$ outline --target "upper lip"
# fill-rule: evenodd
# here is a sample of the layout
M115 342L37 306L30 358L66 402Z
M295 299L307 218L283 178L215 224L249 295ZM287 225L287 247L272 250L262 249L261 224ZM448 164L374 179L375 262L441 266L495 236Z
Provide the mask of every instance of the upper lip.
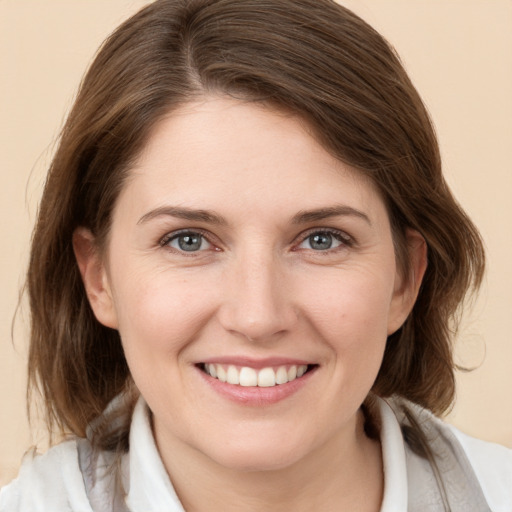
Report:
M230 365L242 367L248 367L256 369L260 369L268 367L290 366L295 365L299 366L302 365L307 365L316 364L309 360L278 356L276 357L258 358L258 359L249 357L233 356L218 356L205 359L199 362L205 364L215 364Z

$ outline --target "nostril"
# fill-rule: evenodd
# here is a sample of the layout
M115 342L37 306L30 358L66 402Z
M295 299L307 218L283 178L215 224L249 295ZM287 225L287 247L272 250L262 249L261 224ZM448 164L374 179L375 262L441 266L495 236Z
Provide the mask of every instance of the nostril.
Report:
M296 326L298 318L297 312L286 291L288 287L271 276L265 277L265 271L258 280L254 277L241 276L232 294L226 295L221 306L218 310L217 316L223 328L227 331L254 343L273 340L292 330Z

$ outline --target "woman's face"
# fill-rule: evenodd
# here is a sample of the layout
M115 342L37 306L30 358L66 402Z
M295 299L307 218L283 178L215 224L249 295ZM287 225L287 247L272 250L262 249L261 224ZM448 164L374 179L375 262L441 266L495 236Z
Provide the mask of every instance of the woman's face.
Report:
M192 453L233 469L266 469L285 467L338 443L356 441L358 412L378 373L388 335L402 325L415 297L397 270L389 219L382 199L370 181L323 150L298 119L252 104L219 97L187 105L157 124L116 203L105 260L82 258L81 268L93 308L100 322L119 330L132 377L153 413L155 434L159 448Z

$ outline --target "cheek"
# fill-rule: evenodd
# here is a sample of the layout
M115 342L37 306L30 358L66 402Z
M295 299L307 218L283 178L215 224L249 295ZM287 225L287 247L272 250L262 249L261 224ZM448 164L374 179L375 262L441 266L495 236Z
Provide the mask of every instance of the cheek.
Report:
M187 392L183 388L184 376L190 365L187 349L199 338L202 330L213 309L212 301L203 293L199 284L194 285L194 280L173 276L169 273L161 272L155 273L143 271L131 274L130 279L125 281L115 289L115 294L119 331L124 352L132 376L138 388L149 403L155 404L177 400L179 404ZM179 390L170 398L169 389ZM194 396L188 396L189 401L194 400Z
M368 271L337 276L324 282L324 286L307 296L308 304L307 308L309 321L330 349L332 354L332 369L343 381L345 386L366 388L371 386L380 367L387 339L387 330L393 286L393 281L385 274L375 274Z
M305 294L305 300L309 304L306 308L326 330L352 331L354 335L350 338L355 343L360 343L366 334L371 332L380 333L386 337L387 325L392 299L394 283L390 273L381 272L377 273L367 269L354 272L339 272L339 275L333 274L330 279L324 279L321 286L316 288L313 293Z
M159 358L164 353L172 353L179 352L187 342L194 338L214 309L214 303L205 291L205 279L201 280L178 276L174 273L167 271L146 271L140 269L136 272L130 273L130 278L121 282L114 280L118 284L114 289L114 300L118 317L119 330L127 356L134 351L139 356Z

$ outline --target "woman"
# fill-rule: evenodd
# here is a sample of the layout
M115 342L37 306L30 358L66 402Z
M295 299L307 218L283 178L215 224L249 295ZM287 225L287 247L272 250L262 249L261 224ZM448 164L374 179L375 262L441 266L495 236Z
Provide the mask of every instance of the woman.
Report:
M439 510L509 510L512 505L512 456L508 450L468 438L434 418L453 404L454 384L449 323L467 292L481 282L485 257L478 232L454 200L443 179L437 143L425 108L393 51L380 35L349 11L328 0L158 0L127 21L106 41L84 80L50 170L34 234L28 280L32 319L29 371L32 387L40 386L50 424L74 435L42 456L25 461L18 478L0 494L1 510L173 511L230 510L351 510L366 511Z

